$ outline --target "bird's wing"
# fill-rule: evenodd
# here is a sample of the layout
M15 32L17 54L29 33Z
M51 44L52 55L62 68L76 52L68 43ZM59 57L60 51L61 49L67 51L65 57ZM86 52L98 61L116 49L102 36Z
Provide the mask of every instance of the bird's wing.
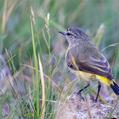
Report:
M70 59L72 59L71 63L70 61L70 66L68 67L75 69L73 70L77 70L86 71L84 72L95 74L106 77L110 79L112 79L112 74L110 66L107 60L103 55L103 54L100 53L97 48L91 46L91 47L92 48L90 49L87 48L90 48L90 47L86 47L87 49L86 51L84 52L79 52L81 53L77 56L73 56L73 54L70 54Z

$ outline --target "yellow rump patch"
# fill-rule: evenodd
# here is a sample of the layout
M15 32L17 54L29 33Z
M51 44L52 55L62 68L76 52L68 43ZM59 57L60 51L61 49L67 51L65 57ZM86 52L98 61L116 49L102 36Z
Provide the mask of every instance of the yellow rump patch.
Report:
M109 79L105 77L97 75L96 74L96 78L102 83L108 86L110 86L113 82Z
M97 79L102 83L108 86L109 86L114 83L113 82L113 81L107 78L102 76L89 73L81 71L73 71L77 76L83 79L89 81L87 80L93 79Z

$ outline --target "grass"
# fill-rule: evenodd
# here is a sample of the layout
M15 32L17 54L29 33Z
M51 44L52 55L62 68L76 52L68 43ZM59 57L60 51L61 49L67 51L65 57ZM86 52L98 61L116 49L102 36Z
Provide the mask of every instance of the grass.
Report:
M55 119L58 109L58 105L61 101L65 102L67 96L71 94L72 90L75 90L76 85L78 81L72 80L64 62L64 54L65 46L60 47L62 42L61 38L58 34L58 31L62 31L66 29L69 25L76 25L81 27L85 29L87 33L91 36L96 45L98 46L108 59L112 67L114 76L118 83L119 75L119 61L118 63L119 55L118 49L119 39L118 33L119 31L119 25L118 21L119 17L118 8L118 0L113 1L109 0L102 1L94 0L59 0L61 1L55 0L22 0L18 1L10 0L1 0L0 3L0 52L5 59L11 73L11 75L14 81L14 85L11 90L8 90L5 94L0 97L1 102L0 105L0 118L13 119L19 118L30 119ZM4 117L3 113L3 107L6 102L9 106L8 116ZM56 48L59 47L60 49ZM1 66L0 69L1 72Z

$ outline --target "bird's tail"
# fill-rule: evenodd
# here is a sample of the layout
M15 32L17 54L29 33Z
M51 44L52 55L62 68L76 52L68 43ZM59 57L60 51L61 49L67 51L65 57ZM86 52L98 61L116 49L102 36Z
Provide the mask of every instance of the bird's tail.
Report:
M111 80L107 78L102 76L96 75L97 79L101 82L108 86L110 86L116 95L119 95L119 84L118 86L114 80Z
M119 87L116 83L116 82L113 81L111 85L110 86L116 95L119 95Z

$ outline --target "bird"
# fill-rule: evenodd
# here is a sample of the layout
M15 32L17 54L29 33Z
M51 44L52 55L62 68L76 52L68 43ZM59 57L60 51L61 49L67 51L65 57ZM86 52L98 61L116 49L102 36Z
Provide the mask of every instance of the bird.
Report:
M117 83L115 82L113 77L112 70L108 61L106 58L96 46L92 41L90 37L79 27L74 26L70 26L66 31L59 31L59 33L63 35L63 36L66 40L68 43L67 51L66 52L65 57L66 63L69 69L75 72L78 72L81 77L86 77L87 80L93 79L97 79L98 83L98 87L97 94L95 100L96 101L98 100L99 94L101 87L101 83L102 83L112 88L112 89L116 95L119 95L119 87ZM79 94L85 89L90 86L90 84L89 82L86 86L78 91L77 94Z

